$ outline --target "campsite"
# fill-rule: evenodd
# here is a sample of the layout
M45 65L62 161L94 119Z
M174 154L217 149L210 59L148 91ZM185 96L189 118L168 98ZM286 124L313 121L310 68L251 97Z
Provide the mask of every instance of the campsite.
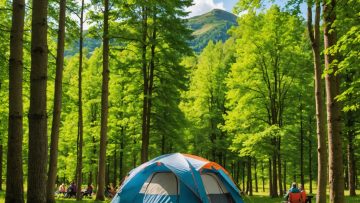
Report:
M153 203L356 203L360 201L360 0L0 0L0 203L58 203L62 202Z

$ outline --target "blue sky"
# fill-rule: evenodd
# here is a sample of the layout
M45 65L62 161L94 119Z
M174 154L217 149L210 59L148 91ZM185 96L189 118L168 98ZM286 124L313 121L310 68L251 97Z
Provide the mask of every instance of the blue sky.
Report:
M189 15L189 17L200 15L210 11L216 8L226 10L230 12L232 12L232 10L234 6L239 0L193 0L194 5L186 10L191 11L191 12ZM284 1L282 0L275 0L275 4L276 3L279 5L284 5ZM269 4L268 6L271 4L268 3L266 4Z
M189 15L190 17L200 15L209 11L216 8L226 10L230 12L232 11L232 9L238 0L193 0L194 5L187 10L192 12Z

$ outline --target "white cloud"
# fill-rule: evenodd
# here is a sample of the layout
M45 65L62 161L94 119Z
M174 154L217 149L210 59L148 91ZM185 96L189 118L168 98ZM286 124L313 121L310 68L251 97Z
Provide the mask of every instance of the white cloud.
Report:
M220 9L225 10L224 4L223 2L215 3L214 0L193 0L193 3L194 5L186 9L190 12L192 13L189 13L189 17L191 17L203 14L210 11L214 9Z

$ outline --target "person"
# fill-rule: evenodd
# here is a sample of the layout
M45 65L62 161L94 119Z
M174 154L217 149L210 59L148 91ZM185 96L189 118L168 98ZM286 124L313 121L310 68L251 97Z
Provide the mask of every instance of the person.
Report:
M73 181L68 188L68 189L66 193L65 197L70 198L73 196L76 196L76 185Z
M302 198L300 190L297 188L297 184L294 182L293 182L291 187L288 192L285 196L285 197L288 202L289 203L302 203Z
M62 183L59 187L58 192L60 193L58 194L62 194L65 195L66 191L66 188L64 183Z
M306 203L307 199L306 191L305 190L303 185L300 185L300 190L302 201L302 203Z
M105 196L107 196L109 198L115 197L113 196L117 193L116 192L114 188L112 183L110 183L110 184L106 186L105 191Z
M86 196L91 196L93 191L93 187L92 184L88 184L88 185L86 189L83 193L82 195L83 197Z

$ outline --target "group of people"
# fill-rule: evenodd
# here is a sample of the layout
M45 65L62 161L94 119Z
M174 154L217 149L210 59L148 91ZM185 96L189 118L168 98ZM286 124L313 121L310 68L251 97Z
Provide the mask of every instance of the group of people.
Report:
M60 185L56 194L61 194L66 198L76 197L77 188L76 184L73 182L72 181L68 188L67 189L64 183L63 183ZM117 189L114 187L112 183L110 183L106 186L105 191L105 196L109 198L111 198L115 196L116 192ZM86 197L84 196L91 197L94 191L94 189L92 184L88 184L86 189L81 191L81 197Z
M59 188L57 192L58 194L62 194L67 198L75 197L76 196L77 188L76 184L73 182L72 181L67 190L65 185L63 182L59 187ZM93 188L92 184L88 184L87 188L85 190L81 191L81 197L90 196L91 196L93 192Z
M294 182L288 192L285 196L286 199L288 203L306 203L307 201L307 196L305 191L303 185L299 185L301 186L298 188L296 183Z

